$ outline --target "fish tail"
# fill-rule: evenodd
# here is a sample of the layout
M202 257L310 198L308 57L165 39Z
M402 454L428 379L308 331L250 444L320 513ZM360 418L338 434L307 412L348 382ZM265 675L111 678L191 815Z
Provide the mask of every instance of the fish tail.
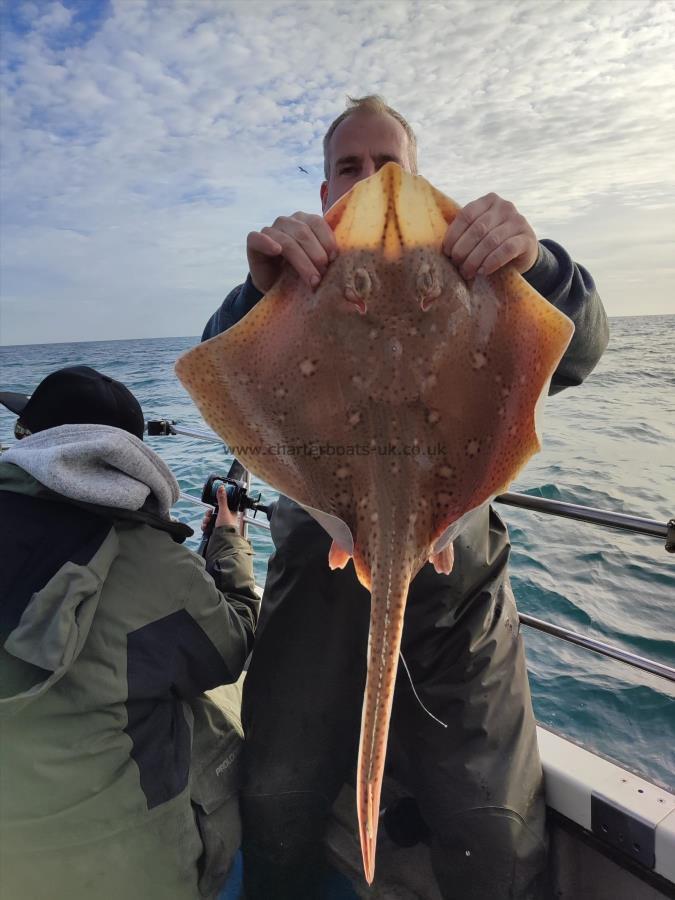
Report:
M408 588L411 576L410 569L402 570L400 559L395 560L393 553L386 553L387 547L379 559L375 559L372 571L371 608L368 650L368 668L363 708L357 771L357 807L361 848L366 881L371 884L374 877L376 848L380 801L388 735Z

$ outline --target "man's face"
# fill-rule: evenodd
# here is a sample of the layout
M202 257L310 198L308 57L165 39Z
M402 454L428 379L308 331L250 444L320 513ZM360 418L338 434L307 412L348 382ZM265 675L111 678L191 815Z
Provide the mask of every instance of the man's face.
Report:
M407 136L401 124L387 114L355 113L343 120L332 135L329 148L330 176L321 186L322 208L324 212L357 183L375 173L386 163L392 161L402 166L406 171L410 171Z

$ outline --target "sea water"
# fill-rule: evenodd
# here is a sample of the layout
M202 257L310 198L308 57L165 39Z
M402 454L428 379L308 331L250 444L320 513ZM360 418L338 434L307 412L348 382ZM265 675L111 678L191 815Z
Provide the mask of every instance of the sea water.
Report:
M529 463L512 489L550 498L667 521L675 515L675 316L611 319L611 342L598 367L582 386L564 391L547 401L544 423L544 450ZM675 667L675 556L665 552L663 541L499 505L499 511L509 525L513 548L510 567L513 586L520 611ZM671 789L675 789L675 684L523 626L535 711L539 722ZM0 347L0 390L31 391L46 374L65 365L88 364L124 382L141 401L146 419L169 418L185 429L207 427L173 372L175 358L199 339L182 338ZM220 444L179 436L146 439L173 469L183 491L199 497L205 479L212 472L226 474L230 461ZM272 545L268 530L252 528L256 577L262 585ZM181 500L173 513L198 531L203 509ZM3 408L0 412L0 443L12 444L15 418ZM254 480L266 501L276 494Z

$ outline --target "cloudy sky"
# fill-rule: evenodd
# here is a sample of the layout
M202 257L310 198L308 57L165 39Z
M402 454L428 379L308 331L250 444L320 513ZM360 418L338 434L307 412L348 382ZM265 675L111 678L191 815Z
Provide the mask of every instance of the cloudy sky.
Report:
M670 0L427 0L423 2L298 2L203 0L73 0L58 2L0 1L2 37L0 299L0 340L3 344L197 334L226 292L246 276L245 235L297 210L319 212L323 133L351 95L378 93L407 116L419 134L421 173L461 204L492 190L513 201L541 237L554 237L592 271L610 315L675 313L675 3Z

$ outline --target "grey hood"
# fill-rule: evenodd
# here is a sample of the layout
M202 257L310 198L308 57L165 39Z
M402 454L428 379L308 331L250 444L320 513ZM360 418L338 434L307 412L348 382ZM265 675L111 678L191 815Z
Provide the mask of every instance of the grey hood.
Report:
M151 507L163 519L170 519L170 508L179 499L179 485L168 467L159 456L134 435L112 426L93 424L74 424L45 430L25 438L3 453L1 461L18 466L46 487L58 494L76 501L128 510L138 510L145 505Z

